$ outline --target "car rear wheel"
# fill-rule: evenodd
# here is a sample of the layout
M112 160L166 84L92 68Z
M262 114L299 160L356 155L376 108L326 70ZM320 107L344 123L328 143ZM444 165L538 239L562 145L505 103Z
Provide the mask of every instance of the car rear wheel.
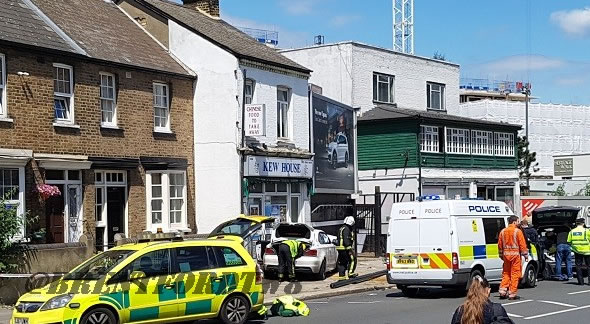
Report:
M469 289L474 279L478 276L482 278L484 278L483 273L482 275L481 271L476 269L472 271L469 279L465 287L464 288L464 292L467 292Z
M537 272L534 265L533 265L529 263L525 271L524 276L524 287L530 288L534 288L536 286L537 278Z
M398 289L400 289L403 295L407 297L412 298L416 297L418 293L418 288L410 288L406 286L402 285L397 285Z
M220 320L225 324L242 324L246 322L248 318L250 311L250 306L248 302L245 297L238 295L234 295L227 298L222 307L220 313Z
M338 157L336 152L335 151L332 155L332 166L335 170L337 168L338 162Z
M315 278L318 280L322 281L326 279L326 261L325 259L323 260L318 273L316 275L315 273Z
M112 311L106 308L95 308L90 311L83 316L80 322L82 324L116 324L117 322L116 318Z

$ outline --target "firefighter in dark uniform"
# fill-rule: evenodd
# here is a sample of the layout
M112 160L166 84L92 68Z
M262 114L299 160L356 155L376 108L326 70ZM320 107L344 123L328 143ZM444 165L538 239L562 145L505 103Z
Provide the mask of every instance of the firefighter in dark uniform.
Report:
M285 281L285 274L286 272L290 281L296 281L295 268L295 260L303 255L305 251L308 247L305 243L294 240L286 240L281 242L275 246L275 250L277 250L278 260L278 273L279 281Z
M337 240L338 262L337 269L338 267L339 276L338 280L345 280L358 276L355 272L357 262L356 258L354 236L354 232L353 228L355 221L352 216L347 216L345 219L343 224L338 231Z

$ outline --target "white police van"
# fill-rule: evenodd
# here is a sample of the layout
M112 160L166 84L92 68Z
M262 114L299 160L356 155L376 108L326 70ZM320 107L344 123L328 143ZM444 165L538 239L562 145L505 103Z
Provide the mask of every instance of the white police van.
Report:
M392 208L387 237L387 279L390 284L395 284L406 295L414 295L419 287L455 287L461 289L467 289L473 277L483 274L490 282L501 281L503 263L498 251L498 236L500 231L507 226L507 217L515 215L504 202L473 200L429 200L394 204ZM539 266L533 245L528 262L523 261L523 286L535 287Z

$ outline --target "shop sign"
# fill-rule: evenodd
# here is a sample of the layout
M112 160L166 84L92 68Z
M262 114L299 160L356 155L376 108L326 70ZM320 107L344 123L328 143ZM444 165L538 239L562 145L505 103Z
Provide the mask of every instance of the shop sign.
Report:
M554 175L557 176L573 176L573 158L566 158L562 159L554 159Z
M265 104L246 104L245 107L245 136L265 136Z
M295 178L302 178L311 179L313 176L313 164L312 160L302 159L279 158L275 157L253 156L248 156L246 161L245 170L245 176L264 177Z

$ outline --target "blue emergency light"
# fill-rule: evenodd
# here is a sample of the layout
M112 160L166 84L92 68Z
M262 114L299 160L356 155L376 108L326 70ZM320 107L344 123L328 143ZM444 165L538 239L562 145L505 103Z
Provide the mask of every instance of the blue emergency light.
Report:
M418 196L418 201L431 200L441 200L441 196L437 195L424 195L419 197Z

